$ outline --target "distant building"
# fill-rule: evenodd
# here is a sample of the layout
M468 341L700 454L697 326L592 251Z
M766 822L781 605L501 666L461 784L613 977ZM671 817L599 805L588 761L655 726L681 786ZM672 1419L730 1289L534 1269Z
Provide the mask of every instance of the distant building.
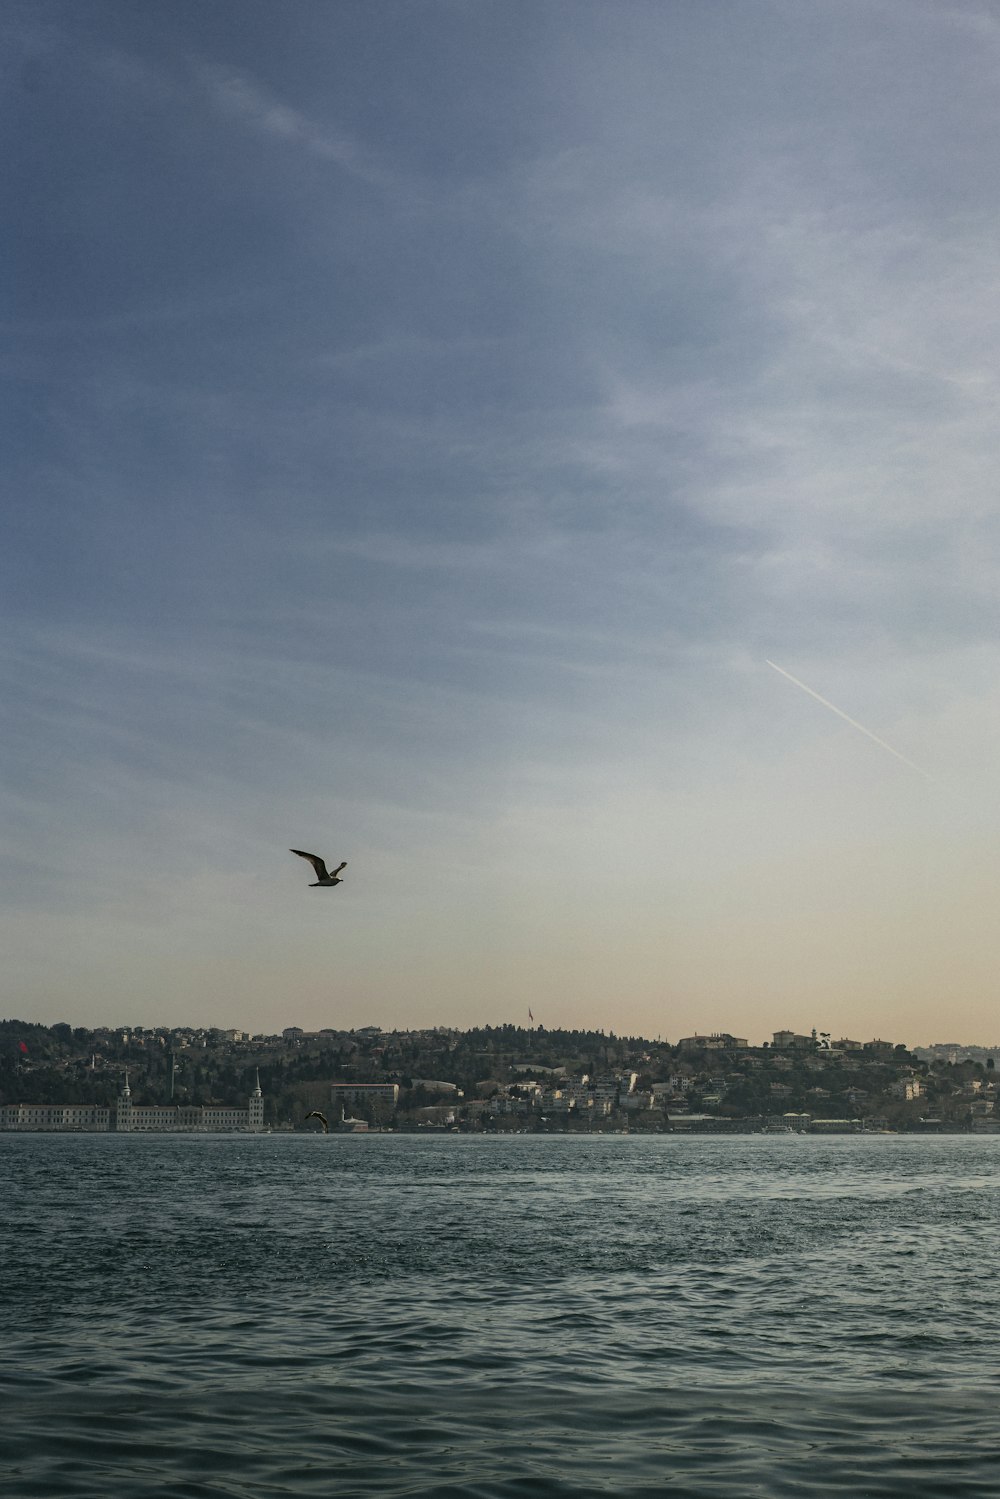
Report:
M115 1128L120 1133L164 1132L261 1132L263 1128L263 1101L258 1074L255 1087L245 1109L217 1106L135 1105L132 1100L126 1068L124 1083L115 1109Z
M595 1101L617 1103L622 1097L626 1097L634 1091L638 1075L632 1072L621 1074L610 1074L596 1077L589 1086L588 1091Z
M954 1064L968 1060L987 1062L992 1059L995 1064L1000 1063L1000 1047L995 1046L965 1045L957 1043L936 1043L932 1046L912 1048L913 1055L924 1061L942 1061Z
M0 1130L96 1132L107 1132L110 1128L111 1111L107 1106L89 1105L67 1105L11 1104L0 1107Z
M624 1113L638 1113L652 1108L654 1102L652 1093L634 1091L630 1093L622 1095L620 1101L620 1107Z
M804 1035L795 1033L789 1030L781 1030L773 1033L772 1038L772 1047L779 1049L803 1049L812 1046L815 1039L815 1035Z
M263 1101L258 1078L247 1107L242 1109L219 1106L134 1105L126 1071L124 1084L114 1109L98 1105L68 1105L12 1104L0 1107L0 1130L19 1131L106 1132L112 1129L124 1133L169 1132L261 1132L264 1128Z
M330 1101L332 1105L361 1104L377 1102L386 1102L393 1108L397 1106L399 1094L399 1085L395 1083L330 1083Z
M682 1051L715 1050L745 1049L749 1047L749 1041L744 1038L737 1038L726 1033L712 1033L708 1035L696 1035L681 1039L677 1044Z
M695 1113L679 1114L675 1113L670 1115L668 1123L671 1132L680 1132L690 1130L698 1131L713 1126L729 1126L733 1121L722 1120L715 1116L703 1113Z

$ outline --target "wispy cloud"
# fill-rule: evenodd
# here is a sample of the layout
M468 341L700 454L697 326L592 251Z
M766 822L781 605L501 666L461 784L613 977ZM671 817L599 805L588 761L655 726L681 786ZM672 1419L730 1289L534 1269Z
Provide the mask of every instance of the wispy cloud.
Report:
M372 185L388 185L394 179L363 143L329 122L319 120L283 100L252 75L232 65L210 62L197 56L177 57L171 67L116 47L89 50L88 61L95 71L114 85L170 111L190 106L197 97L207 102L218 117L260 137L298 149Z
M275 96L258 81L238 69L200 62L195 65L195 74L211 103L220 114L261 136L302 150L315 157L333 164L359 179L374 185L386 185L393 179L370 153L348 135L303 113Z

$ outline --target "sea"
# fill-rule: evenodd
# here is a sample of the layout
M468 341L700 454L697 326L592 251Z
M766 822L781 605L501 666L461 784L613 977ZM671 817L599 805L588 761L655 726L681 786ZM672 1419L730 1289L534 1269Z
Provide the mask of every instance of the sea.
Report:
M0 1134L0 1493L7 1499L277 1499L281 1497L658 1496L674 1499L776 1499L780 1496L998 1496L1000 1484L1000 1137L359 1135L169 1136Z

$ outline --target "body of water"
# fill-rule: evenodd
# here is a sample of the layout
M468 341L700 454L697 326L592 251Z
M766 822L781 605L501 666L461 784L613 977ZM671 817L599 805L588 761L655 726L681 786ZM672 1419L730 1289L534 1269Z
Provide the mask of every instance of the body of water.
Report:
M999 1491L1000 1137L704 1137L0 1136L0 1418L3 1459L0 1494L45 1499L276 1499L280 1496L490 1496L656 1495L710 1499L792 1496L995 1496Z

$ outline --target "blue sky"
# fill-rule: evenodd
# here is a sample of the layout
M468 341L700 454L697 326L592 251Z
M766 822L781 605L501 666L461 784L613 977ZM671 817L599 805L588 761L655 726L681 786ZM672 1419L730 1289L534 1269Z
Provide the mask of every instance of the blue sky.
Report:
M784 1025L909 1040L995 1040L998 685L997 383L1000 15L993 5L915 0L415 3L46 3L4 10L5 201L14 207L13 268L4 292L3 849L5 1013L46 1021L397 1026L536 1019L669 1036L723 1028L757 1039ZM922 777L769 669L772 659L928 772ZM289 845L350 861L337 892L311 891Z

